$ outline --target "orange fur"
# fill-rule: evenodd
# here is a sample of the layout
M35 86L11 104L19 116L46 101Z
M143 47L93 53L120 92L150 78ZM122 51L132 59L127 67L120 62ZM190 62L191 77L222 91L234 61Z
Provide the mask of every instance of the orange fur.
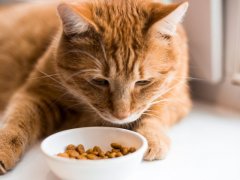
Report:
M115 2L111 0L100 0L92 2L84 2L72 4L62 4L57 8L61 22L56 15L56 5L20 5L0 9L0 43L4 45L0 47L0 108L6 108L0 131L0 164L2 172L13 168L28 146L36 140L61 129L76 127L97 126L116 126L131 129L144 135L149 143L149 149L145 156L146 160L161 159L165 157L170 145L170 141L164 131L187 114L191 106L187 84L188 70L188 54L187 39L183 29L179 24L178 19L186 10L186 4L178 4L166 5L149 1L136 0L123 0ZM9 19L3 19L8 15ZM14 17L10 15L14 12Z

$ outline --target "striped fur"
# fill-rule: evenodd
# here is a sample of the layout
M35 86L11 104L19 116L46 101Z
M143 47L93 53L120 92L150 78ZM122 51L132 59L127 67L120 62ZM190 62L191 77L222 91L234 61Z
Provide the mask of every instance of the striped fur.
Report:
M4 45L0 47L0 101L1 107L5 109L0 132L0 170L2 174L14 167L29 145L39 139L59 130L76 127L97 126L113 126L131 129L142 134L149 140L149 150L145 155L146 160L162 159L166 154L170 145L170 141L164 131L187 114L191 106L187 84L188 74L188 51L186 36L182 28L174 18L186 12L186 4L178 4L166 5L150 1L134 0L100 0L90 2L76 2L72 4L63 4L58 7L59 19L56 15L56 4L46 5L24 5L2 8L0 12L0 22L1 32L0 40ZM11 12L16 12L14 17L5 21L4 17ZM21 31L17 37L10 34ZM12 74L18 74L19 79L14 76L10 80ZM15 40L16 44L11 44L10 40ZM52 23L45 23L46 18ZM7 67L14 67L6 72ZM29 27L33 27L37 29L32 31ZM22 21L24 25L18 25ZM19 18L15 19L17 13ZM19 27L19 31L14 30ZM175 25L177 30L174 32ZM21 45L22 50L17 44Z

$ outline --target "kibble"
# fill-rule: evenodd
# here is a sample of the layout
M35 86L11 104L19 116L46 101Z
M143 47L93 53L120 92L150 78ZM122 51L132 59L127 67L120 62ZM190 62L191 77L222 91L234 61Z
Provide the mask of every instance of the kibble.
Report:
M95 146L92 148L85 150L84 146L81 144L80 144L76 146L72 144L69 144L66 148L64 153L60 153L56 155L64 158L68 158L82 160L92 160L105 159L121 157L134 152L136 151L136 148L134 147L125 147L120 144L116 143L111 143L110 145L112 149L109 151L103 152L101 148L99 146Z
M79 155L77 158L77 159L86 160L88 159L87 156L83 155Z
M66 158L70 158L69 157L68 153L60 153L58 154L57 155L57 156Z
M132 153L136 151L136 148L132 147L130 147L129 150L130 153Z
M129 148L125 147L123 147L122 146L121 151L123 155L127 155L129 152Z
M116 157L120 157L124 155L120 152L117 152L116 155Z
M122 147L120 144L116 143L111 143L111 147L115 149L121 149Z
M102 152L97 155L101 158L104 158L105 156L106 155Z
M109 158L115 158L116 156L116 152L112 152L109 154Z
M85 153L85 149L83 145L81 144L79 144L76 148L77 151L81 154Z
M67 150L75 150L76 147L72 144L71 144L67 146L66 149Z
M85 152L88 154L92 154L93 153L93 149L89 149Z
M68 152L69 157L73 158L77 158L80 154L75 150L70 150L69 154Z
M117 153L120 152L120 149L112 149L112 153L113 152Z
M95 160L98 159L98 156L97 156L93 154L87 154L86 157L91 160Z

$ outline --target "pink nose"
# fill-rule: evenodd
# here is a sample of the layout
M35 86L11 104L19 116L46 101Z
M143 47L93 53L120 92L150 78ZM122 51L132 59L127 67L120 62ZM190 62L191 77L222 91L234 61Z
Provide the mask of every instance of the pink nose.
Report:
M116 118L121 120L126 118L131 114L128 112L114 112L114 114L113 114Z

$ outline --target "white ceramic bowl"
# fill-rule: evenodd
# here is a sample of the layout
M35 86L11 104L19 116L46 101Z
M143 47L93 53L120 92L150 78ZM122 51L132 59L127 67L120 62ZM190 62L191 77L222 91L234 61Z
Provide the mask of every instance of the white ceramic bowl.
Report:
M86 128L80 128L63 131L52 135L47 138L42 142L41 147L42 151L46 158L48 164L50 168L59 178L67 180L75 180L79 179L84 180L124 180L130 178L140 164L143 158L144 154L147 149L147 142L145 138L141 135L132 131L127 130L118 128L102 127L88 127ZM133 147L137 148L136 152L118 158L99 160L79 160L57 157L56 154L63 152L66 147L66 145L71 144L77 145L82 143L86 148L91 148L97 145L101 147L104 151L111 150L110 144L114 142L119 143L124 146Z

